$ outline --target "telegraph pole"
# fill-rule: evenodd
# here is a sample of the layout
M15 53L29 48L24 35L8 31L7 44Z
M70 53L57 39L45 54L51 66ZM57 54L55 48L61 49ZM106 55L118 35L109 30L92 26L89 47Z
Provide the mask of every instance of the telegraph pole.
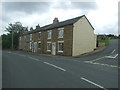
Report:
M13 29L12 31L12 51L13 49Z

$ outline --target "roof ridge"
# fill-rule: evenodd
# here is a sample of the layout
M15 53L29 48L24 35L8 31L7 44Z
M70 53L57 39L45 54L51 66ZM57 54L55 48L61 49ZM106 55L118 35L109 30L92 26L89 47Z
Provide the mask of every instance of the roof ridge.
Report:
M43 30L41 31L46 30L48 30L56 28L63 27L67 25L70 25L76 22L81 18L86 15L81 15L83 16L80 16L69 19L62 21L59 22L55 24L50 23L52 24L43 25L45 26L40 27L40 30L38 30L34 29L33 31L28 31L27 33L37 32Z
M70 19L68 19L58 22L59 23L64 22L70 20L77 19L75 18L80 18L86 15L82 15L82 16L75 17ZM47 26L52 25L54 25L52 23L45 25L40 28Z
M79 16L69 19L67 19L60 22L62 22L74 19L83 17L84 16L86 15L81 15L83 16Z

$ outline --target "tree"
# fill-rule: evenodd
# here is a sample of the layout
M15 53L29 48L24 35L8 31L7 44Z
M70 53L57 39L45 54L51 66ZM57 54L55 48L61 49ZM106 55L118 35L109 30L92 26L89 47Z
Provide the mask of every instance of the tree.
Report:
M9 33L7 35L3 34L5 35L2 35L2 46L3 48L7 48L8 49L9 48L18 49L19 41L19 35L26 31L27 31L27 27L23 27L21 23L22 22L16 22L13 24L10 23L8 26L8 27L5 28L5 32L6 31Z
M7 34L3 34L2 37L2 48L5 49L10 49L11 47L11 34L5 35Z
M4 30L12 34L12 32L15 32L19 34L24 32L26 28L27 27L23 27L21 23L22 22L16 22L13 24L10 23L8 27L4 28L7 30Z

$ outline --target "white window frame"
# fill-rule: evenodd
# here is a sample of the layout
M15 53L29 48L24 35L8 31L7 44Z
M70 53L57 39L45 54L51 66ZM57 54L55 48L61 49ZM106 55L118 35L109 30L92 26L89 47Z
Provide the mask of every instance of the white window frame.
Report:
M41 45L41 41L38 41L38 45L40 43ZM40 49L42 48L37 48Z
M30 42L32 39L32 34L30 34Z
M39 32L39 34L38 39L41 40L41 32ZM40 36L40 37L39 38L39 36Z
M64 53L62 52L64 51L60 51L59 48L59 43L64 43L64 41L58 41L58 52Z
M58 28L58 38L64 38L64 28ZM63 37L59 36L59 33L62 29L63 31L63 36L61 36Z
M48 31L47 30L47 35L48 39L51 39L52 37L52 30ZM49 31L51 33L51 37L48 37Z
M51 42L47 42L47 51L50 52L52 51L50 50L48 50L48 43L51 44Z

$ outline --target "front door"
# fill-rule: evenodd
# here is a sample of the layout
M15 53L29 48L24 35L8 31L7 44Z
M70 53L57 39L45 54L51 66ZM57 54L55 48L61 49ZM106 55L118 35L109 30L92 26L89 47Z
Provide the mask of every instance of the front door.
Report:
M37 42L34 42L34 52L37 52Z
M54 43L56 42L52 43L52 55L56 55L56 43Z
M31 49L32 47L32 52L34 52L34 42L32 42Z

